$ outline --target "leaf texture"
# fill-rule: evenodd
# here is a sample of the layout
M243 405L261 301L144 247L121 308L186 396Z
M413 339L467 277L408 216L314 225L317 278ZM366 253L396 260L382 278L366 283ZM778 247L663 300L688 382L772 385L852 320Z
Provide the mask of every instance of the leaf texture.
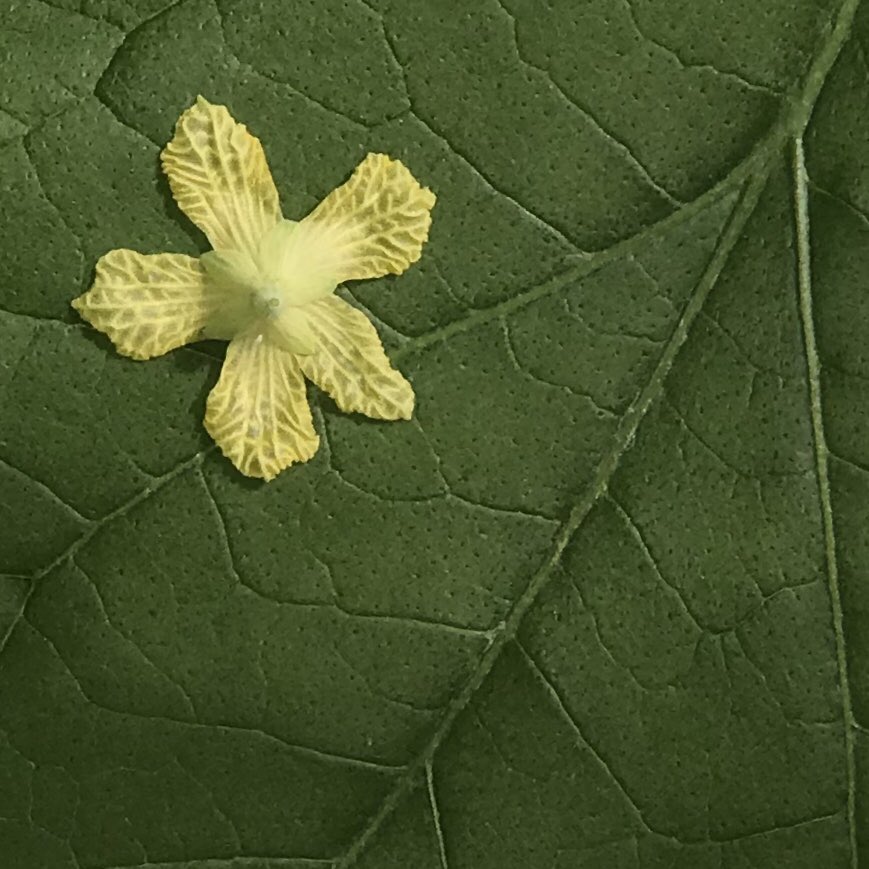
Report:
M869 181L868 6L853 0L741 3L599 0L587 3L316 2L297 8L251 0L138 0L128 3L16 3L0 9L0 185L5 193L0 228L0 865L35 869L153 866L162 869L735 869L857 869L869 861L867 565ZM199 429L205 406L225 445L267 474L273 452L314 448L300 375L278 350L240 395L262 409L261 432L238 431L225 388L237 353L257 354L253 343L234 343L220 381L220 348L202 343L136 366L67 311L107 249L199 253L208 247L179 214L157 162L177 116L201 90L264 139L285 214L309 214L369 151L402 160L438 194L426 256L399 280L352 284L353 304L370 312L401 379L374 338L346 365L392 385L386 404L347 390L343 371L307 358L308 374L342 408L403 417L416 397L412 422L389 426L337 412L328 396L309 390L322 448L267 486L238 478ZM177 152L189 212L219 248L242 249L252 224L277 218L277 207L223 227L209 223L208 202L221 191L196 188L195 138L219 130L213 117ZM230 131L226 184L262 183L251 133ZM398 269L416 250L409 235L386 261L359 254L353 277ZM334 333L359 327L345 299L310 327ZM145 318L156 352L175 343Z

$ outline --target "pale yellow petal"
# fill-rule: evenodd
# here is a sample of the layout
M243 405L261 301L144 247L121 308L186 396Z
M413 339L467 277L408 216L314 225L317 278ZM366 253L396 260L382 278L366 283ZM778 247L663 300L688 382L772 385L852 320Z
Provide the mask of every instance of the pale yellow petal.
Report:
M279 310L272 316L265 317L260 323L260 327L269 339L284 349L298 355L307 355L314 351L316 344L316 340L311 326L310 319L304 307L286 307Z
M94 284L89 291L74 300L72 304L82 317L108 336L122 354L142 360L158 356L201 337L209 320L221 307L222 293L208 281L198 259L178 254L144 255L131 250L116 249L101 257L97 264Z
M304 379L294 355L265 340L261 334L249 333L230 341L219 381L207 399L205 427L225 455L245 475L269 480L293 463L306 461L314 455L319 445L306 396Z
M373 418L390 420L411 418L414 405L414 395L412 387L402 374L391 366L375 328L364 314L336 296L331 296L304 307L316 344L314 353L296 358L304 374L334 399L339 408L347 412L357 412Z
M330 193L297 227L294 242L301 249L307 247L318 261L322 260L337 283L401 273L420 258L422 247L428 237L435 194L427 188L422 187L402 163L383 154L371 153L359 164L348 181Z
M185 111L178 120L174 137L162 152L161 159L176 201L189 218L206 233L213 248L220 250L237 250L253 256L262 237L281 217L278 195L260 141L248 132L244 125L235 121L224 106L212 104L200 96L194 105Z

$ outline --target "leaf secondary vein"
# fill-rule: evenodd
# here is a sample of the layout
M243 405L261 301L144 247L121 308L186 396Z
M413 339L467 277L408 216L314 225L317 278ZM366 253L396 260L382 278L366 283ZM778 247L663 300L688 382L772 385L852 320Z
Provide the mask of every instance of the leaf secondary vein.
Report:
M385 776L395 775L402 767L319 749L300 743L293 743L265 730L227 722L190 720L164 715L153 715L116 709L95 700L86 690L76 673L60 652L53 640L32 621L23 615L23 619L34 633L41 638L70 677L83 700L102 712L130 719L166 723L181 730L188 729L210 730L226 733L238 733L266 741L299 756L327 763L363 769Z
M794 206L796 222L796 248L800 313L807 367L814 451L823 530L829 594L832 612L841 699L847 775L847 797L846 804L852 869L858 869L858 845L856 819L856 771L852 704L850 691L843 622L843 612L839 586L835 536L829 476L829 456L824 429L819 360L814 326L810 250L810 226L808 208L807 177L802 136L795 138L793 146Z
M442 829L439 810L435 788L434 775L431 763L427 763L425 769L426 784L429 802L430 811L437 839L441 869L449 869L445 841Z
M0 639L0 655L3 650L18 622L24 615L28 603L39 581L64 562L74 556L76 552L94 537L103 526L122 516L149 498L185 471L199 463L205 455L213 450L213 445L195 454L165 474L155 479L130 499L105 516L89 525L81 535L52 561L34 573L31 579L30 587L19 608L11 620L5 633Z
M648 167L638 158L627 143L617 136L603 124L587 105L581 103L557 82L550 70L529 60L520 47L518 21L516 17L500 0L495 1L510 23L512 39L517 59L521 65L539 74L568 106L579 112L594 129L624 158L626 162L643 180L649 187L671 206L678 207L684 203L655 179Z

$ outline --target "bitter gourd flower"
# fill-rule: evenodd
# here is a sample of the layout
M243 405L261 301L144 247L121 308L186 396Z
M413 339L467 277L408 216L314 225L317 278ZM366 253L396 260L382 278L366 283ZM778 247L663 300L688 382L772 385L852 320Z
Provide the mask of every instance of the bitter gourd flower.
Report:
M340 409L386 420L410 419L415 397L410 383L389 362L374 326L362 312L334 294L341 282L401 273L419 259L429 231L435 194L421 186L402 163L383 154L369 153L348 179L300 221L285 220L261 142L224 108L201 97L179 117L173 137L160 156L177 204L206 235L213 249L198 258L175 253L143 254L127 249L112 250L98 260L93 287L71 303L84 318L109 336L120 353L138 360L151 359L193 341L210 338L230 341L220 376L206 403L205 427L222 451L243 474L268 480L292 463L308 461L320 446L306 395L305 377L330 394Z

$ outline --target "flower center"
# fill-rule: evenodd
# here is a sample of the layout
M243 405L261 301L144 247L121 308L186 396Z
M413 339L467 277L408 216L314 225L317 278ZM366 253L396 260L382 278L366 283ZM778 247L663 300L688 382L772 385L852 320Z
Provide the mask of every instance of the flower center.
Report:
M277 315L282 305L282 294L280 288L272 284L257 288L251 292L251 302L257 314L267 317L273 317Z

